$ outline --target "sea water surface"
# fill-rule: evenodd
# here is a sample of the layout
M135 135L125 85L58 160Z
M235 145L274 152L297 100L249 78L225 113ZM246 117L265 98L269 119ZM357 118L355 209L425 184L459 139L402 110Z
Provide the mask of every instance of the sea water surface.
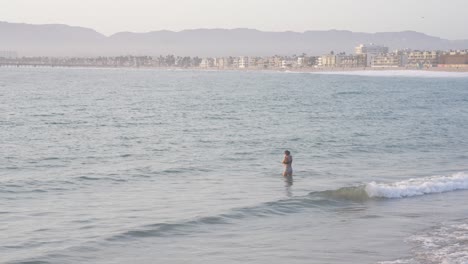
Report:
M404 74L313 74L309 73L167 70L31 68L0 68L0 263L166 263L255 263L468 263L468 75L412 72ZM289 149L294 157L292 182L283 180L281 162L284 149Z

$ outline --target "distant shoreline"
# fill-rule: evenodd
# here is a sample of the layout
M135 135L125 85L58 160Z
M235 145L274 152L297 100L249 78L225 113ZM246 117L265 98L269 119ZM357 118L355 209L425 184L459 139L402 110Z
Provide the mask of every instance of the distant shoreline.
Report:
M64 68L87 69L132 69L139 70L137 69L154 70L186 70L209 71L227 71L250 72L284 72L307 73L345 72L367 72L400 71L431 72L468 72L468 67L434 67L424 68L388 67L344 67L310 68L305 67L303 68L268 68L264 69L260 68L218 68L214 67L210 68L192 67L147 67L143 66L137 67L127 66L129 67L121 66L116 67L114 66L78 65L24 65L0 64L0 68Z

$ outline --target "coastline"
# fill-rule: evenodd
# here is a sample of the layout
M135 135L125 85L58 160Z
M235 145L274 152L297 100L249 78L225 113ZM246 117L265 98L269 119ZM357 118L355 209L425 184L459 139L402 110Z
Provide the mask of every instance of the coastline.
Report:
M212 67L208 68L198 67L149 67L141 66L137 67L127 66L118 67L114 66L86 65L22 65L0 64L0 68L66 68L89 69L134 69L136 70L140 69L147 70L188 70L211 71L227 71L264 72L262 71L271 72L284 72L307 73L324 73L331 72L329 73L348 72L397 72L401 71L422 72L455 72L464 73L468 72L468 67L431 67L421 68L399 67L330 67L314 68L310 67L284 68L228 68Z

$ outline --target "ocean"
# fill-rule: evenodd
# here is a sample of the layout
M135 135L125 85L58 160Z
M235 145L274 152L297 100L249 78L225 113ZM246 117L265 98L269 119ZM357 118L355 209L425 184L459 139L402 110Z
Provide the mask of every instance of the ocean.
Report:
M335 72L328 74L284 72L50 68L0 68L0 263L14 264L121 263L201 263L205 264L234 263L270 264L275 263L368 263L395 264L468 263L468 74L415 71L381 72ZM281 177L283 151L289 149L293 157L293 182Z

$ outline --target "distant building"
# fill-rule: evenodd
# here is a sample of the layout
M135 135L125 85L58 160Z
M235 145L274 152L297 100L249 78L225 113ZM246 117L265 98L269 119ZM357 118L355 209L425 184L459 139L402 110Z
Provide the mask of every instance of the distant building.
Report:
M372 44L373 43L366 45L362 44L356 47L355 49L355 53L358 54L384 54L389 52L389 48L384 46Z
M226 69L232 67L232 58L230 57L222 57L220 58L214 58L213 65L215 67L219 69Z
M288 60L284 59L286 60L282 60L281 64L281 68L286 69L284 68L289 68L293 67L294 63L294 61Z
M239 68L239 57L232 57L232 68Z
M198 66L201 68L206 68L204 69L214 67L214 59L212 58L203 58L201 61L200 65Z
M348 68L365 67L366 67L367 63L367 55L365 54L351 55L342 54L338 54L340 55L337 55L336 63L338 67Z
M269 64L269 62L267 58L257 58L256 63L256 68L260 69L264 69L268 68Z
M320 57L319 61L320 65L318 66L323 67L336 67L337 65L337 56L333 54L328 54L330 55L324 55Z
M304 57L298 57L297 60L297 65L298 67L302 67L304 66L306 61Z
M318 56L315 61L315 67L323 67L322 56Z
M376 68L395 67L402 67L406 66L408 58L409 57L405 54L401 53L389 53L385 54L382 54L376 55L372 57L371 66L372 67Z
M272 65L273 63L273 67L278 68L280 68L282 65L283 58L278 56L276 56L273 58Z
M3 50L0 50L0 58L9 59L15 59L19 56L18 55L16 51Z
M464 67L462 68L468 67L468 50L463 50L465 51L452 51L444 53L439 56L439 67L450 67L452 68L457 67L457 68Z
M366 55L366 66L369 67L371 66L373 57L380 54L385 54L389 52L389 48L384 46L373 44L372 43L367 45L362 44L356 47L354 52L358 55Z
M407 66L412 67L420 68L427 67L425 68L432 67L436 67L439 62L439 58L440 52L436 51L413 51L408 54L408 61Z
M248 68L249 66L249 58L247 57L241 56L240 58L239 56L238 64L238 68L245 69L243 68Z
M310 56L312 57L306 57L306 62L305 60L306 66L315 66L317 63L317 61L319 57L315 56Z

